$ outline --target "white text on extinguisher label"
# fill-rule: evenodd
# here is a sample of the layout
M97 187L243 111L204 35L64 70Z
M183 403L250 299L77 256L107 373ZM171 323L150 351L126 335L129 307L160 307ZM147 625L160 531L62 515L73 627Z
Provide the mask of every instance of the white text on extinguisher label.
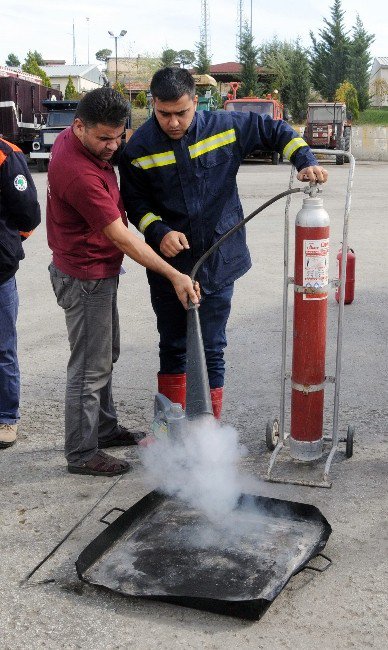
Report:
M329 279L329 238L324 239L310 240L304 240L303 251L303 287L317 289L325 287L324 293L309 293L303 294L303 300L320 300L327 299L327 287Z

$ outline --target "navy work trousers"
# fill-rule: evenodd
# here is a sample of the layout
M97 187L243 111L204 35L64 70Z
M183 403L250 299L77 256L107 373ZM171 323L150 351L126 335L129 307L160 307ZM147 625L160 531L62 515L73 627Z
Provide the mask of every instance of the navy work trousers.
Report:
M186 341L187 313L176 296L175 292L162 290L158 287L151 286L151 300L154 311L157 317L157 326L160 337L159 349L160 363L160 373L167 374L184 373L186 369ZM224 359L224 349L227 345L226 334L226 326L230 312L234 285L232 284L216 292L202 297L199 313L208 372L210 388L222 387L224 383L225 364Z

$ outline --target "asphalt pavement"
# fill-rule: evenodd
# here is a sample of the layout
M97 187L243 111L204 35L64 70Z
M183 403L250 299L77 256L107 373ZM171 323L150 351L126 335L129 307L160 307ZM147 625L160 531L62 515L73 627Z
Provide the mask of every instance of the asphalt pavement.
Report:
M74 566L79 553L105 528L99 518L113 507L127 509L149 491L135 447L113 452L130 460L134 469L120 479L68 475L63 454L63 404L68 346L63 314L54 299L47 269L50 259L43 224L25 244L26 258L16 276L21 299L18 325L22 391L20 436L15 447L0 451L1 525L0 646L6 650L24 648L163 649L182 648L234 650L238 648L316 650L385 648L388 631L387 612L387 387L387 246L388 163L362 162L357 164L352 195L349 242L357 254L355 303L345 307L339 425L344 435L349 425L355 425L354 456L347 460L343 444L332 465L330 490L263 481L270 457L265 444L266 421L279 415L282 310L283 238L284 200L272 206L248 225L248 239L254 268L237 283L228 331L227 372L223 420L236 428L248 452L242 463L247 492L311 504L319 508L334 529L325 549L333 564L324 574L306 570L293 577L262 618L255 623L163 603L124 597L80 582ZM148 430L151 422L158 364L157 336L144 269L126 259L126 274L120 278L119 301L122 343L121 356L114 370L114 395L123 425ZM290 167L286 164L276 167L263 163L245 163L237 177L245 215L288 186ZM325 208L331 216L330 277L335 278L337 254L341 240L348 167L328 164L330 175L323 194ZM334 374L338 306L330 291L326 374ZM286 454L277 467L275 475L306 479L323 471L322 461L309 468L289 461ZM333 389L327 387L325 403L325 431L330 435L333 411ZM44 215L47 174L33 172ZM27 582L20 582L82 520L67 539ZM302 203L299 194L291 202L292 218Z

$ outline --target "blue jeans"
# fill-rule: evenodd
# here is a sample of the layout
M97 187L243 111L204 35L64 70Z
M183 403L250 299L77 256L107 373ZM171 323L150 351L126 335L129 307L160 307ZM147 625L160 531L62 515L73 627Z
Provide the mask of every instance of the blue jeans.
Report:
M17 338L16 325L19 301L15 277L14 276L0 285L0 424L16 424L19 419L20 381L20 375L17 354Z
M157 326L160 337L159 349L160 363L160 373L172 374L186 372L186 343L187 313L179 301L175 293L151 286L151 300L154 311L157 317ZM202 298L199 313L207 366L210 388L218 388L224 385L225 364L224 359L224 349L227 345L226 334L226 326L230 313L234 285L232 284L212 294L206 295Z

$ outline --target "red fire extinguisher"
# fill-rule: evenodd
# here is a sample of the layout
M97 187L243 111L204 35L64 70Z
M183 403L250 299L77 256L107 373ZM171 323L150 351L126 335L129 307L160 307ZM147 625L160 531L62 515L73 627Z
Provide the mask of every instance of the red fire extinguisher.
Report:
M349 247L347 248L346 267L346 272L345 293L344 304L350 304L354 301L355 283L355 268L356 256L353 249ZM338 280L341 276L342 262L342 247L337 254L338 274ZM338 303L339 302L340 294L340 287L337 287L335 294L335 297Z
M320 196L304 198L302 209L296 215L295 230L294 313L292 375L290 454L292 458L304 461L311 461L321 457L323 448L323 422L327 312L329 256L329 216L323 207L323 202Z

